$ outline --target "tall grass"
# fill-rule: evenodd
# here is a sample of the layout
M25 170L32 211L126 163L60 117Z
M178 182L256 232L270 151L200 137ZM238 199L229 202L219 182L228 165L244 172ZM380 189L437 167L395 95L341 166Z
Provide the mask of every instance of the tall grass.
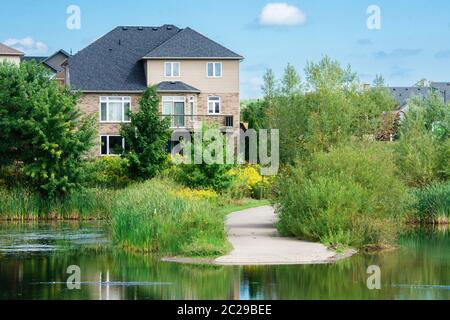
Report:
M415 209L415 214L414 219L422 223L450 223L450 183L437 184L421 189L416 190L413 194L414 198L413 209Z
M54 200L49 200L44 198L38 194L22 189L17 189L9 190L0 188L0 220L35 220L58 219L88 220L93 219L106 219L110 217L112 202L115 192L107 189L84 189L76 191L65 197Z
M113 238L118 245L132 251L173 255L204 256L218 256L226 253L228 249L224 224L224 216L218 211L206 200L198 199L194 201L176 193L180 187L169 181L156 179L143 183L134 185L120 192L112 208L112 222Z

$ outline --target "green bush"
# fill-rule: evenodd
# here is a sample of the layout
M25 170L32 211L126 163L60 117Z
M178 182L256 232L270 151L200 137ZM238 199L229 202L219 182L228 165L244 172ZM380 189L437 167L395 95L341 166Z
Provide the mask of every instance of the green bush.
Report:
M178 165L176 172L176 180L181 184L189 188L200 189L210 189L222 193L227 191L231 188L234 177L228 173L235 165L227 164L226 151L227 142L226 138L217 126L205 126L202 129L202 139L201 143L194 142L198 135L194 135L193 141L184 144L184 148L191 151L190 155L191 157L190 161L181 161L182 163ZM203 155L201 164L194 163L196 153ZM205 154L210 154L211 158L211 162L207 164L204 160ZM216 154L216 146L221 150L220 154ZM185 155L187 158L189 155Z
M413 208L417 214L416 218L419 222L428 223L450 222L450 183L449 182L442 184L436 184L422 189L414 190L414 197Z
M107 188L124 188L132 182L128 176L128 171L129 163L127 159L112 156L110 157L102 157L88 163L87 162L85 171L86 175L86 185L90 187Z
M398 168L400 177L411 187L424 187L440 181L447 181L450 176L450 142L449 137L450 117L450 109L449 105L445 105L441 98L436 95L431 94L425 99L412 99L407 106L409 107L404 120L401 124L400 133L400 138L396 146L396 161Z
M280 215L278 226L279 230L284 234L315 241L320 241L327 244L339 244L359 247L372 245L377 246L390 245L396 237L395 225L404 212L407 191L403 184L395 177L395 167L390 153L381 145L358 145L337 148L328 153L321 152L313 154L309 162L298 164L280 178L277 188L280 206L278 210Z
M117 244L129 250L143 252L173 255L181 254L192 256L214 256L226 253L227 245L224 223L224 216L219 213L215 213L209 201L198 199L194 201L183 196L181 188L172 182L160 180L152 180L144 183L134 185L121 191L113 205L112 214L112 222L113 238Z
M62 88L56 81L52 80L47 69L34 63L25 62L17 66L5 63L0 63L0 166L7 166L21 164L20 170L27 178L27 186L35 191L48 198L53 198L66 195L80 186L82 179L82 163L85 156L92 147L95 134L95 120L93 116L82 115L77 105L78 95L74 95L67 88Z

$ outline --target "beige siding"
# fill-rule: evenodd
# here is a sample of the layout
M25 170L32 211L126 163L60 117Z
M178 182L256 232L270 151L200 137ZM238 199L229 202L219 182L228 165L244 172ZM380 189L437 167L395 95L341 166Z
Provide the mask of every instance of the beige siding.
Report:
M20 64L21 58L18 56L0 56L0 63L4 62L4 61L15 64Z
M240 82L239 75L240 61L236 60L213 60L209 61L205 60L148 60L146 69L148 85L154 85L164 81L181 81L198 89L203 93L239 93L240 89ZM164 63L167 61L180 62L180 77L165 77L164 68ZM207 62L222 62L222 77L218 78L207 78Z

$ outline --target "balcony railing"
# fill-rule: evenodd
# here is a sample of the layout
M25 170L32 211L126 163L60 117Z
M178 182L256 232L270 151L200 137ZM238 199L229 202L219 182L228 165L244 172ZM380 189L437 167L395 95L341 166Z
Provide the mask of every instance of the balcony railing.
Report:
M234 121L234 116L228 115L163 115L161 117L170 118L171 122L171 128L185 128L192 129L200 127L202 124L211 125L217 125L222 128L233 128L235 124Z

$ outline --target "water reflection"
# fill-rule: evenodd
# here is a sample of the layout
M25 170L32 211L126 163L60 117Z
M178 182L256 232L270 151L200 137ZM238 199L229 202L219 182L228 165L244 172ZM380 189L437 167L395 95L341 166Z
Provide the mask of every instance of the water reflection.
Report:
M189 300L204 299L349 299L450 299L450 238L448 228L440 231L423 229L407 231L401 240L402 249L375 255L359 255L332 265L300 266L244 267L193 266L159 262L147 256L129 254L109 248L109 225L96 223L60 224L0 225L0 299L98 299L111 300L134 299L185 299ZM369 290L366 285L367 276L366 271L369 265L379 265L382 272L382 290ZM69 290L66 284L68 278L67 267L75 264L81 268L81 290Z

